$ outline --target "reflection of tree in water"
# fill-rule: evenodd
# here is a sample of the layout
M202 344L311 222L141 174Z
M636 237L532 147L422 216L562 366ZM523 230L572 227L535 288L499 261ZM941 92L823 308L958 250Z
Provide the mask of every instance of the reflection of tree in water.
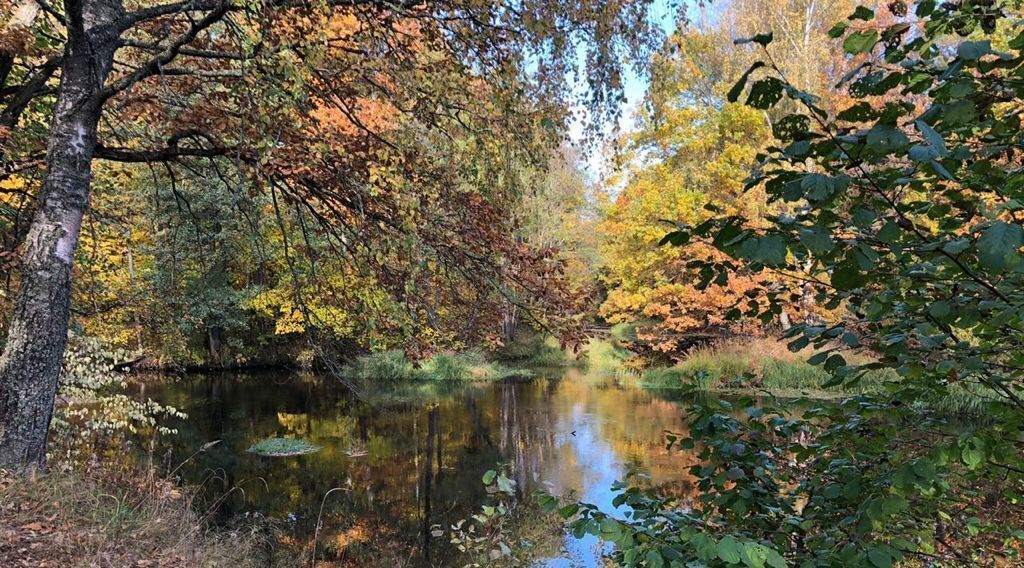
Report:
M223 442L194 458L179 471L187 482L195 483L215 472L224 481L211 490L211 503L233 486L241 486L220 504L221 520L237 513L258 513L282 520L297 546L310 543L323 495L340 486L326 499L321 537L321 557L338 558L357 564L359 550L378 556L391 549L404 560L411 551L421 564L428 552L433 563L444 565L451 552L444 539L425 540L431 525L450 523L474 514L487 497L480 477L499 463L511 463L518 486L526 492L548 479L561 488L580 488L591 465L579 461L578 445L590 442L572 434L577 420L592 417L598 442L624 470L627 462L661 480L679 480L689 461L664 451L663 431L682 427L681 406L603 381L597 381L569 370L564 379L488 384L476 386L422 383L386 386L360 400L343 392L332 381L227 376L151 386L150 396L190 413L177 436L163 442L178 462L209 441L219 438ZM302 436L323 449L318 453L287 459L265 458L245 452L250 445L269 436Z

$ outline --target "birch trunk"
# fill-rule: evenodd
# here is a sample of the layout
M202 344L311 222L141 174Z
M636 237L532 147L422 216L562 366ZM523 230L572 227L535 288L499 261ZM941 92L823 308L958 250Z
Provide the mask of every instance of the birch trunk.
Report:
M81 225L88 204L92 162L97 142L97 128L103 102L98 95L111 68L117 37L111 24L124 13L118 0L68 0L64 6L68 15L68 39L47 150L46 171L35 214L23 248L20 289L16 301L7 340L0 361L0 466L32 468L45 466L46 444L66 342L70 307L72 266Z

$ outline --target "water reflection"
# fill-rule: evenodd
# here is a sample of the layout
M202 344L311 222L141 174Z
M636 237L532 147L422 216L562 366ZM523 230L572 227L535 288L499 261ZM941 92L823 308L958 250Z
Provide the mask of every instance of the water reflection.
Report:
M197 376L148 386L146 395L186 411L190 418L178 425L180 433L154 452L171 470L209 441L222 440L219 444L190 458L179 470L187 482L205 484L221 521L240 514L263 515L285 522L289 538L300 547L312 538L321 504L324 512L319 540L326 556L367 565L367 551L384 566L399 557L415 565L449 566L453 552L444 539L430 539L429 527L468 517L486 500L481 475L499 463L510 463L518 485L524 493L545 483L556 493L568 493L613 512L611 485L632 467L683 492L693 489L685 472L692 460L664 448L663 431L682 429L684 405L569 368L532 381L460 385L412 384L365 390L358 399L332 380L319 377L236 375ZM600 544L591 537L578 540L568 535L543 555L552 557L542 562L549 566L600 566ZM271 436L301 436L324 448L318 453L292 458L266 458L245 452L252 443Z

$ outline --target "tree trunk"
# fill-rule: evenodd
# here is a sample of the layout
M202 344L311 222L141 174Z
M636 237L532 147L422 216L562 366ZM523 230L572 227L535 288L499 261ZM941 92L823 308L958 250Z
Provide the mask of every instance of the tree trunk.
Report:
M503 339L506 346L514 342L518 323L518 306L512 302L508 302L505 312L503 315L502 328Z
M65 3L68 16L68 39L47 150L47 165L35 215L24 245L20 288L15 304L8 336L0 362L0 466L31 468L45 466L47 437L66 343L71 291L71 272L81 224L88 204L92 161L97 142L97 128L103 102L99 94L111 68L117 37L112 24L123 12L118 0L69 0Z

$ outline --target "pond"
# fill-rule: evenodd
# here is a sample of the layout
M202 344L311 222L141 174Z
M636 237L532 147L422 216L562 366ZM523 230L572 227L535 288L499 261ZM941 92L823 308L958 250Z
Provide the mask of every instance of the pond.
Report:
M655 484L671 484L676 491L692 490L686 472L693 459L665 449L664 431L684 428L685 404L642 389L622 386L610 379L570 368L540 372L534 380L463 384L420 382L350 390L333 378L280 374L218 374L149 382L136 393L184 411L189 418L176 424L179 434L162 439L147 455L161 471L175 471L185 483L203 486L210 511L224 524L240 517L270 519L280 527L285 541L307 550L320 517L323 526L317 536L322 557L366 565L447 566L456 560L448 537L431 537L430 526L445 526L478 512L488 498L481 477L503 463L524 496L540 486L560 495L570 495L612 512L612 484L633 469L650 476ZM591 537L576 540L553 523L534 528L536 566L601 566L601 544ZM246 451L256 442L271 437L301 437L322 448L318 452L294 457L264 457Z

